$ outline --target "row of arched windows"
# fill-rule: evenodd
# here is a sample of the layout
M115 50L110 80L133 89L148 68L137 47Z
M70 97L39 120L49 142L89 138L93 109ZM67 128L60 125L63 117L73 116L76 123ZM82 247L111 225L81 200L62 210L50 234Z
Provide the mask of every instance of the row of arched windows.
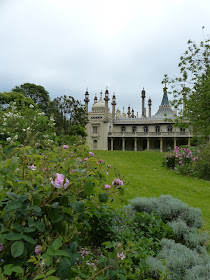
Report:
M144 126L143 129L144 133L148 133L149 131L149 130L148 126ZM160 133L161 129L160 131L160 126L155 126L155 131L156 133ZM172 125L168 125L167 128L168 132L172 132ZM133 125L132 130L133 133L136 132L137 128L138 127L134 126ZM124 126L121 127L121 132L125 132L126 131L126 127ZM184 132L185 131L182 127L180 130L180 132Z

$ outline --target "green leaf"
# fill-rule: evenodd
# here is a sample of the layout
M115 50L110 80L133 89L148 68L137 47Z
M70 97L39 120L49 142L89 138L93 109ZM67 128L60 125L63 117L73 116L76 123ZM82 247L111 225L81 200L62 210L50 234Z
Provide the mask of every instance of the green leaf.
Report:
M47 280L59 280L61 279L54 276L50 276L44 279Z
M64 258L66 257L62 258L60 262L58 268L58 273L57 271L58 278L59 276L61 280L69 279L69 277L71 265L70 261L66 258Z
M25 235L23 235L22 238L29 243L34 244L36 244L35 240L29 236Z
M14 266L13 268L12 266L12 271L18 273L23 274L24 272L24 270L19 266Z
M73 209L78 212L81 213L84 211L84 202L80 201L77 202L72 204Z
M86 183L85 181L84 190L85 194L89 196L89 195L93 194L94 186L92 182L88 181Z
M34 279L34 280L41 279L45 278L45 274L41 274L37 275Z
M36 222L35 224L34 222L34 226L41 232L44 232L45 228L45 227L44 223L40 222Z
M67 208L63 206L61 206L62 210L66 213L71 216L73 216L73 211L68 208Z
M57 270L55 269L50 269L46 274L46 276L48 276L55 272Z
M62 240L59 238L58 238L54 240L52 244L52 248L56 251L62 246Z
M24 232L29 233L30 232L34 232L36 230L34 228L26 227L24 227Z
M69 248L72 253L75 253L77 249L78 245L79 244L75 241L73 242L72 242Z
M69 257L68 253L66 251L62 250L57 250L59 251L56 251L54 255L56 256L60 256Z
M11 249L11 253L14 258L18 257L22 255L24 251L24 243L20 241L16 241L12 244Z
M24 227L23 226L18 224L14 224L13 226L15 230L19 232L23 232L24 231Z
M11 232L7 234L6 237L7 240L20 240L22 237L20 233L15 233Z

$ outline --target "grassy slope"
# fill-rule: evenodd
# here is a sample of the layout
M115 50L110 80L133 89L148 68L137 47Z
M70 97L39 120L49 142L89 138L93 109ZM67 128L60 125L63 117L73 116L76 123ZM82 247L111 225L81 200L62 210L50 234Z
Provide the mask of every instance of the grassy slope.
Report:
M149 197L153 196L158 197L164 194L170 194L174 197L179 199L193 207L197 207L202 210L204 222L204 229L210 231L210 182L185 176L178 175L172 170L168 170L162 167L161 166L163 155L162 153L154 151L135 152L109 151L95 151L95 156L102 158L106 163L116 167L116 168L120 170L120 174L124 176L124 180L127 186L126 197L128 199L141 196L142 197ZM108 180L111 180L111 176L108 176ZM111 183L110 181L106 183Z

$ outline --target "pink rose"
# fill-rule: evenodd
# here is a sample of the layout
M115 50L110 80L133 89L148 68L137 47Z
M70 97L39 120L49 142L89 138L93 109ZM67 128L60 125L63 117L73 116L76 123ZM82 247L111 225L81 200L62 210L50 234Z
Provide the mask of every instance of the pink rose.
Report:
M51 183L55 188L59 188L60 190L64 185L65 190L67 188L69 184L69 180L66 178L65 177L63 174L56 173L56 178L54 179L51 178Z
M64 150L65 149L69 149L69 146L65 145L63 145Z
M35 248L35 254L38 255L42 252L41 251L42 247L39 245L38 244Z

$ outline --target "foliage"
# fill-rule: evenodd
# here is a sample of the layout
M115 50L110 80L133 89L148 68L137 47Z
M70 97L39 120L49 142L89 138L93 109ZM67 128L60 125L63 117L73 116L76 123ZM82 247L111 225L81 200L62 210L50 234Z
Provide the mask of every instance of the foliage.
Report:
M196 165L196 168L195 172L198 177L203 179L206 180L210 180L210 144L209 142L202 146L201 146L200 150L200 154Z
M34 103L38 105L38 106L42 111L46 112L48 105L50 101L49 97L49 93L47 92L43 86L33 84L29 83L25 83L12 89L12 91L17 93L21 93L25 96L30 98L33 99Z
M186 119L192 124L193 130L193 134L205 140L209 138L210 132L209 119L210 121L210 102L209 104L210 96L210 40L209 38L202 40L199 45L189 39L188 43L188 47L184 54L181 56L179 65L178 65L180 72L180 76L171 79L170 80L166 74L163 83L168 81L171 86L171 93L173 93L174 98L173 105L177 107L184 103L184 110L180 110L178 122L182 123L186 123Z
M18 107L21 106L22 102L23 102L27 105L33 104L34 106L34 103L32 99L28 97L25 97L22 93L16 92L3 92L5 93L0 93L0 103L2 104L6 104L6 105L10 103L11 102L16 102L16 104Z
M200 148L192 147L186 146L188 147L178 147L176 146L173 152L170 152L166 154L163 158L162 166L164 166L175 170L177 174L188 175L190 175L198 177L203 179L210 180L210 150L209 148L210 144L206 142L206 144L200 146Z
M161 243L163 247L161 251L157 255L156 257L148 257L147 262L153 270L152 276L158 274L157 268L162 270L166 268L170 271L169 278L171 280L175 280L179 279L181 280L185 280L189 279L189 275L192 275L192 271L196 271L197 277L193 276L192 280L193 279L203 279L208 280L210 275L209 272L210 256L205 252L199 255L196 251L192 250L181 244L176 243L172 240L162 239ZM161 267L161 261L163 258L165 261L165 268ZM199 266L199 271L198 269Z
M77 135L86 136L85 128L86 120L87 122L85 111L84 105L83 105L77 100L70 96L65 95L63 96L55 98L49 105L48 108L48 114L54 113L54 119L55 117L57 135Z
M177 220L182 220L190 227L199 228L202 226L203 222L201 216L201 210L197 208L190 207L185 203L184 203L178 199L174 198L170 195L163 195L158 198L154 197L148 198L149 199L140 197L132 199L131 202L134 208L137 212L142 212L144 211L149 213L153 212L160 217L166 222L169 222Z
M176 146L173 152L168 153L164 156L163 165L165 167L174 169L177 173L177 174L190 175L194 175L196 171L196 166L199 156L200 151L199 150L189 146L181 148L181 147Z
M81 272L75 268L78 266L77 261L82 261L78 249L79 243L88 236L92 228L89 222L91 217L95 216L99 217L103 204L99 199L99 194L110 191L104 187L104 181L106 178L106 174L103 170L103 164L98 164L92 152L90 158L87 158L88 154L87 148L83 146L78 147L74 146L70 147L66 145L62 148L44 149L45 150L34 149L29 146L18 148L13 151L13 155L1 162L0 169L1 194L0 211L0 226L1 230L0 239L1 273L11 279L15 278L30 279L63 279L73 279L79 276L83 278ZM112 199L119 193L117 186L112 186ZM109 264L107 264L104 271L109 274ZM100 271L101 266L96 270ZM115 263L118 259L116 256ZM95 269L91 273L95 273Z
M2 111L0 115L0 132L2 143L5 145L12 144L12 145L24 144L26 145L32 141L38 145L40 145L42 141L46 141L51 142L55 136L54 120L51 116L50 120L40 109L37 109L36 105L30 104L29 106L22 102L20 108L15 102L11 102L6 110Z

